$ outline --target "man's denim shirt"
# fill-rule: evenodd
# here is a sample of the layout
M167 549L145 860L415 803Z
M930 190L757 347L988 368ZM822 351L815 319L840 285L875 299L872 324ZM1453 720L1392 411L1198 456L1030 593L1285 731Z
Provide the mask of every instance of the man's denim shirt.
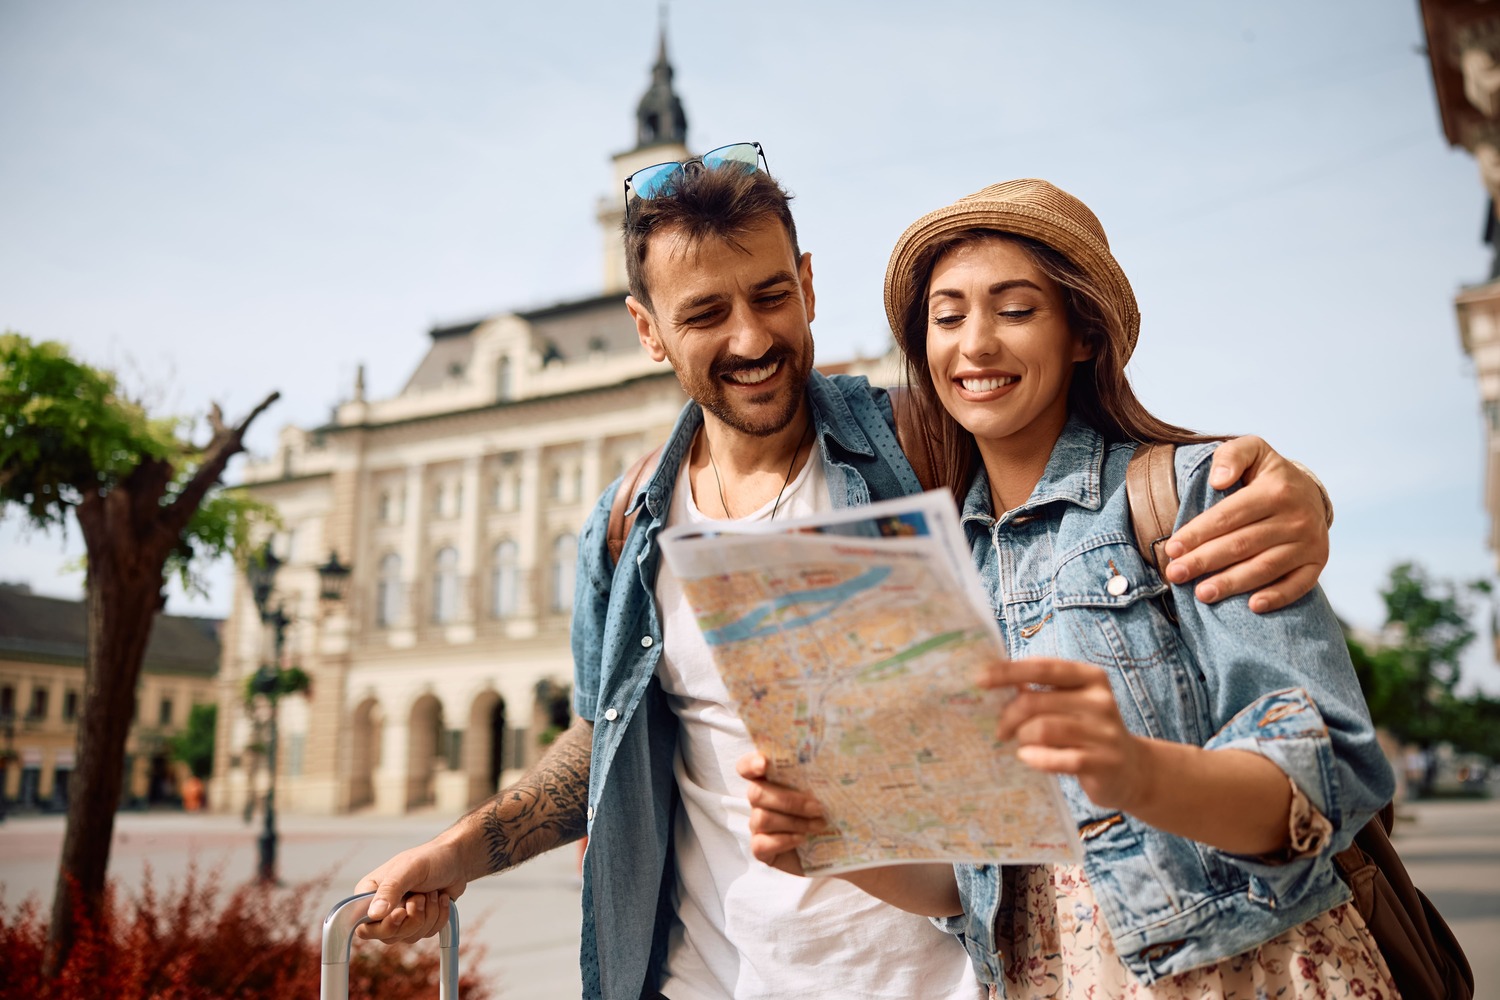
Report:
M1393 792L1393 775L1379 747L1336 619L1320 590L1275 614L1255 615L1242 595L1211 606L1195 600L1190 586L1168 586L1137 551L1123 481L1134 444L1107 444L1091 427L1070 419L1028 503L994 520L988 481L982 469L963 503L963 526L1011 658L1049 655L1106 667L1124 723L1136 734L1202 746L1256 752L1279 764L1333 828L1304 858L1277 861L1232 855L1200 843L1160 832L1126 814L1094 806L1072 777L1061 780L1084 847L1084 868L1123 963L1145 983L1248 950L1350 898L1331 860ZM990 866L956 866L965 915L937 922L963 939L982 981L1004 984L994 929L1011 921L1001 870ZM1213 444L1179 446L1175 464L1181 502L1179 526L1225 495L1207 485ZM1161 607L1169 599L1180 619L1175 628ZM1204 802L1204 809L1234 809L1233 802Z
M672 917L671 832L677 794L672 765L678 725L655 678L662 637L654 590L659 555L655 539L665 522L680 464L704 418L696 403L686 406L662 452L659 465L627 507L641 509L616 565L611 564L606 542L609 512L619 481L606 490L587 521L580 538L572 627L576 713L595 724L588 796L589 843L584 869L581 965L584 997L632 1000L656 990ZM825 377L813 371L807 388L816 437L834 507L846 507L917 492L920 484L897 444L887 393L853 376Z

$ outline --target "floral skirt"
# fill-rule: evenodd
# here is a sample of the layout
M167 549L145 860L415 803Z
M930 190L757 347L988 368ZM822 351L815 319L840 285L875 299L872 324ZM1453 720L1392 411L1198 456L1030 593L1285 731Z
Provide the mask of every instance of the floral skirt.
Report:
M1013 926L997 928L998 937L1007 941L1004 996L1013 1000L1084 998L1091 1000L1257 1000L1343 1000L1398 1000L1399 995L1369 930L1353 904L1340 905L1249 952L1143 986L1119 959L1081 865L1027 866L1010 885L1025 898L1015 909Z

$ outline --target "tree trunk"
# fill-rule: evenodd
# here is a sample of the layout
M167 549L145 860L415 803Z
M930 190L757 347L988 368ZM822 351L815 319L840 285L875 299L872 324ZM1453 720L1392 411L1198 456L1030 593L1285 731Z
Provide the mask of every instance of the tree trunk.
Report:
M87 653L84 694L77 731L77 759L69 787L68 818L55 894L45 966L48 977L56 975L74 944L79 919L99 927L115 815L121 798L125 746L134 717L136 692L148 639L160 606L163 558L154 561L130 540L115 538L108 553L91 553L87 582Z
M75 511L87 551L88 566L86 583L88 627L84 695L77 732L77 761L69 787L69 811L43 968L44 977L54 979L65 965L82 920L99 926L114 823L122 786L124 749L135 714L136 690L154 617L164 604L162 574L169 554L183 542L191 519L211 487L218 482L230 458L242 450L243 432L280 394L272 393L236 427L225 426L217 405L208 414L212 435L191 475L170 502L163 502L177 470L165 459L146 457L122 480L103 490L85 491Z

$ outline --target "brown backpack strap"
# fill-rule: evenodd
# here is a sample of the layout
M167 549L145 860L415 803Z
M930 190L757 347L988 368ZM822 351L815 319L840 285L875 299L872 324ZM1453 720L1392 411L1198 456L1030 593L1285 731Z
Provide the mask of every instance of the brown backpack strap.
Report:
M1179 508L1179 501L1175 477L1175 444L1140 444L1128 464L1126 474L1127 499L1137 547L1148 564L1157 568L1164 581L1169 560L1164 549L1164 543L1172 533Z
M895 420L898 441L924 490L932 490L943 484L937 472L937 462L931 447L931 437L923 423L920 404L905 386L892 386L887 388Z
M627 509L643 481L654 472L659 462L663 446L659 446L640 458L626 470L612 502L608 524L607 541L612 563L618 563L625 541L635 522L638 510L627 513Z

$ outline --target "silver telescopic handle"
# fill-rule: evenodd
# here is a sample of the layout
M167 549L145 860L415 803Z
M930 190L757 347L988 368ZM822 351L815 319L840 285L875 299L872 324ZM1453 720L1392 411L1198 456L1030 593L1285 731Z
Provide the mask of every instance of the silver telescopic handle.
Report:
M372 892L349 897L335 905L324 920L322 936L322 955L321 1000L346 1000L349 994L349 965L353 934L359 925L370 921L367 912L370 900L376 895ZM439 1000L458 1000L458 979L459 919L456 905L450 902L448 923L438 929L440 961Z

